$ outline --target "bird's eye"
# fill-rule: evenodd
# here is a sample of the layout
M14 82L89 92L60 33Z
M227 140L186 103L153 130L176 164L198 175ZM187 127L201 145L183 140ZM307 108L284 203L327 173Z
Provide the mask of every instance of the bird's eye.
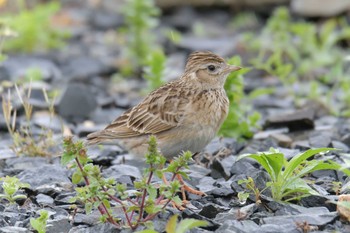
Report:
M214 65L210 65L207 67L209 71L215 71L216 67Z

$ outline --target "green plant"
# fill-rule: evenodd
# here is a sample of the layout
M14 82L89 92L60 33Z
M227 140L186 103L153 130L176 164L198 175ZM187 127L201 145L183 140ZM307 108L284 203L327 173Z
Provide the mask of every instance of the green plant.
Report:
M85 210L88 215L94 209L98 209L101 214L101 221L110 223L119 228L125 226L134 230L140 225L147 225L149 228L152 223L151 220L159 213L163 211L170 202L176 203L179 207L182 203L180 199L176 194L180 189L180 182L174 179L178 173L187 178L187 174L182 171L182 168L188 168L187 164L191 158L192 154L190 152L186 152L174 160L165 168L166 159L158 151L155 136L150 136L148 152L146 155L146 162L149 166L145 171L142 179L134 182L134 188L137 190L131 195L126 189L125 184L120 184L111 178L103 178L99 167L92 164L81 141L73 142L72 138L66 138L64 141L64 151L61 162L64 165L70 164L70 167L76 168L72 176L72 183L77 184L84 181L86 186L76 188L77 196L71 199L72 202L81 201L85 206ZM152 183L152 179L155 175L160 178L166 173L172 173L169 183L158 185ZM124 217L114 217L111 202L119 209L123 212Z
M248 191L253 193L255 197L255 202L257 203L261 203L260 196L261 194L266 188L264 190L260 191L256 186L254 181L252 177L248 177L247 179L239 180L238 183L239 185L244 184L245 184L245 186ZM240 192L238 193L238 197L240 201L240 202L245 203L249 196L249 193L245 192Z
M271 181L265 185L271 190L272 196L274 199L279 201L283 200L287 201L296 200L312 194L317 195L318 193L310 187L302 177L303 177L315 171L331 169L334 170L341 170L348 175L350 175L350 171L347 169L343 169L342 166L333 161L315 160L307 160L311 157L319 153L323 153L336 149L330 148L326 148L310 149L295 156L289 161L287 161L283 154L272 147L269 152L260 152L256 154L247 154L241 155L238 159L249 157L255 160L265 169L269 176Z
M144 72L144 77L148 82L148 89L150 90L154 90L159 87L164 83L163 79L165 67L166 58L163 51L161 49L157 49L153 51L152 51L150 55L145 63Z
M190 219L186 219L182 220L179 222L177 221L178 217L178 215L173 215L169 220L167 223L165 231L167 232L165 233L185 233L194 228L199 227L203 227L208 225L208 222L202 220ZM148 230L145 230L137 232L138 233L160 233L156 231L151 229L146 229Z
M50 3L38 5L32 9L26 9L22 5L20 13L13 15L9 15L1 17L0 21L3 22L16 32L18 36L9 40L4 43L4 47L5 51L28 52L39 50L44 50L56 48L59 48L64 45L64 40L68 38L69 34L53 28L51 24L51 18L60 8L60 2L50 2Z
M12 96L9 88L7 95L2 95L2 109L4 118L8 131L10 134L13 141L13 145L11 148L17 155L40 156L50 156L52 153L51 149L55 144L53 140L53 134L52 130L43 127L40 135L34 135L32 126L31 122L33 111L33 107L29 101L31 94L31 84L27 89L21 88L14 84L17 97L22 106L24 110L26 122L21 124L22 127L16 128L17 111L13 109L12 100ZM46 100L49 106L49 110L51 117L54 115L54 99L50 100L46 91L43 88L43 93Z
M4 182L2 184L3 194L0 194L0 199L4 199L8 201L8 202L12 204L15 203L16 200L21 199L26 199L27 197L26 195L22 194L17 194L17 192L21 189L25 188L29 188L30 186L29 184L20 182L18 178L17 177L13 177L7 176L6 177L2 177L1 176L0 181Z
M39 233L46 233L46 229L47 221L49 216L48 211L44 210L40 210L39 214L41 215L39 217L35 219L36 218L31 218L30 221L31 226Z
M245 98L243 79L243 75L249 71L248 67L232 73L228 77L224 86L230 103L228 115L219 132L219 135L230 137L242 138L252 138L254 129L258 128L258 122L260 118L260 114L258 112L254 112L249 115L251 109L242 101L249 101L250 97ZM228 60L228 64L241 65L241 61L240 57L236 56ZM250 96L253 97L257 97L256 93Z
M153 29L157 26L158 22L157 16L161 13L160 12L159 8L155 5L154 0L150 0L146 1L142 0L127 0L121 12L124 16L126 25L127 26L121 30L125 34L127 43L125 47L125 54L129 59L131 63L129 66L131 66L131 70L136 70L145 65L146 61L152 50L155 46L155 39L151 31ZM130 70L125 63L123 66L123 70Z

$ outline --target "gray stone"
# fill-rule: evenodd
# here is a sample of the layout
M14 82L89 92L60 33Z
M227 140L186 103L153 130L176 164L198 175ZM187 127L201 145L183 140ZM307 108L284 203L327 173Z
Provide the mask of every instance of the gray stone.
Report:
M11 56L6 60L4 61L0 67L0 80L8 80L17 81L27 75L29 70L38 69L41 73L43 79L46 80L58 79L62 76L61 72L57 66L51 61L46 59L28 56Z
M275 115L268 117L266 121L264 126L265 128L270 127L274 128L275 127L288 127L290 132L301 130L313 129L314 127L314 118L315 112L311 109L304 109L302 110L298 110L287 114Z
M57 133L58 132L60 133L62 130L63 122L62 124L62 119L60 119L57 115L53 116L48 112L35 112L33 115L32 121L34 125L38 126L41 128L51 129L52 131Z
M88 118L91 113L96 109L97 105L96 101L93 94L88 86L82 84L76 83L72 83L67 86L62 95L58 103L57 109L59 114L64 117Z
M314 131L316 132L312 132L309 136L309 142L310 146L316 148L325 147L329 147L331 142L331 132L322 132Z
M48 163L48 159L43 157L18 157L14 158L11 158L6 160L5 163L6 163L5 168L6 171L16 172L16 173L20 172L24 170L33 170L38 169Z
M265 224L275 224L277 223L282 225L286 224L295 224L295 222L299 222L301 223L306 221L308 224L312 225L323 226L334 221L337 216L337 213L335 212L330 213L326 214L322 213L320 214L316 212L316 213L293 215L278 216L270 217L263 218L261 221Z
M295 13L303 16L312 17L327 17L334 16L339 14L350 10L350 2L347 0L335 0L331 1L315 0L292 0L291 3L291 8Z
M120 164L118 165L114 165L103 171L103 175L104 175L107 177L112 177L116 179L121 177L122 176L129 176L135 178L141 178L141 174L139 169L136 167L125 164Z
M231 36L229 37L225 36L225 37L210 38L191 36L184 36L181 40L178 45L180 48L187 49L191 51L199 50L197 51L209 50L215 53L225 57L225 56L229 56L235 48L237 43L235 42L238 40Z
M36 169L30 170L25 170L18 174L18 178L23 182L29 183L31 187L29 188L32 190L37 190L40 186L47 185L57 185L62 187L66 187L67 189L71 189L72 187L71 181L68 179L67 170L63 168L59 165L51 165L47 164L41 166Z
M96 210L91 213L87 215L85 214L77 213L74 218L74 223L77 224L81 224L94 225L98 223L99 221L100 216L101 216L99 211L97 210Z
M114 11L103 9L94 9L91 13L90 15L89 22L92 26L99 30L105 30L112 29L114 30L119 27L124 23L123 17L119 14Z
M277 142L279 146L286 148L290 148L292 144L293 140L292 138L285 134L272 134L271 136L275 139L276 139Z
M52 205L54 202L53 198L47 195L43 194L39 194L36 196L36 200L38 204L45 205Z
M83 56L81 57L71 58L68 63L63 66L62 68L64 77L65 77L70 80L81 80L93 78L96 76L101 75L107 74L111 72L110 67L105 66L100 60L92 57L87 56Z
M230 171L232 175L244 174L248 176L249 175L253 173L251 172L258 170L257 168L256 168L249 162L244 159L240 160L239 160L234 163L231 168Z
M11 226L7 226L5 227L1 227L0 230L1 233L30 233L31 231L29 229L21 227Z
M344 152L349 152L350 148L347 145L340 141L333 140L331 143L331 147L339 149L343 151Z
M260 232L260 227L254 222L250 220L245 220L241 221L235 220L228 220L216 230L215 233L243 233Z
M46 231L48 232L61 233L65 233L69 232L72 227L72 226L70 223L68 217L64 218L49 220L47 222L47 226Z

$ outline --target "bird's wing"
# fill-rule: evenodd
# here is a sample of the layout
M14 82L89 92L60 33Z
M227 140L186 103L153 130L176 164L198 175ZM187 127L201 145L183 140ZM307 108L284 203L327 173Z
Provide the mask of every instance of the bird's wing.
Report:
M103 130L115 138L123 138L137 136L147 134L156 134L168 130L177 126L181 120L184 114L186 105L189 103L188 93L190 90L181 89L180 87L173 82L166 85L156 90L147 96L141 103L125 112Z

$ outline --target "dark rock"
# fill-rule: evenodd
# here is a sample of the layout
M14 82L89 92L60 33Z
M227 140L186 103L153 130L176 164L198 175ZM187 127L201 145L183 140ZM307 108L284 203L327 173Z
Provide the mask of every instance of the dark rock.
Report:
M213 204L208 204L204 205L199 213L199 214L203 216L211 219L215 218L217 214L222 212L226 210L228 210L227 209L217 205Z
M95 9L91 12L89 21L91 25L95 28L99 30L105 30L112 29L114 30L119 27L124 23L123 17L119 14L114 11L103 9Z
M111 73L111 68L105 65L98 59L92 57L86 56L81 56L83 57L71 58L62 68L63 72L63 76L69 80L82 80L94 78L96 76L103 75Z
M89 158L93 160L95 164L96 163L102 165L108 165L112 164L112 161L118 156L124 152L124 150L118 146L116 145L104 145L104 146L102 150L98 147L89 147L88 150Z
M313 129L314 127L314 111L310 109L307 109L303 110L299 110L292 113L287 114L283 115L277 115L268 117L266 121L264 126L265 128L272 127L272 128L277 127L283 127L287 126L289 128L290 132L301 130Z
M72 186L71 181L68 179L67 170L63 168L59 165L50 165L46 164L32 170L25 170L18 174L18 178L22 181L21 182L29 183L31 187L29 188L32 190L36 190L41 186L48 185L52 185L64 187L71 190Z
M118 165L114 165L103 171L103 175L107 177L119 178L122 176L129 176L135 178L141 178L141 174L139 169L136 167L124 164L120 164Z
M36 200L38 204L45 205L52 205L54 202L53 198L49 196L43 194L39 194L36 196Z
M96 109L97 105L96 101L93 94L88 86L82 84L74 83L70 83L65 90L62 95L60 99L57 108L58 112L61 116L68 117L83 118L88 118L91 113Z
M334 211L335 209L335 204L333 204L329 202L329 198L327 196L323 196L311 195L312 196L305 197L300 200L300 204L306 207L321 207L329 209L330 211Z
M212 163L210 167L211 171L211 176L215 179L221 178L228 179L230 176L230 172L229 170L231 165L221 163L223 162L215 158Z
M0 81L7 80L17 81L26 77L29 71L35 69L39 70L44 80L48 80L57 79L61 77L62 75L60 70L52 61L42 58L27 56L11 56L6 60L4 61L0 67Z
M309 142L310 146L316 148L325 147L329 147L331 143L331 132L322 132L314 131L316 132L312 132L309 136Z

